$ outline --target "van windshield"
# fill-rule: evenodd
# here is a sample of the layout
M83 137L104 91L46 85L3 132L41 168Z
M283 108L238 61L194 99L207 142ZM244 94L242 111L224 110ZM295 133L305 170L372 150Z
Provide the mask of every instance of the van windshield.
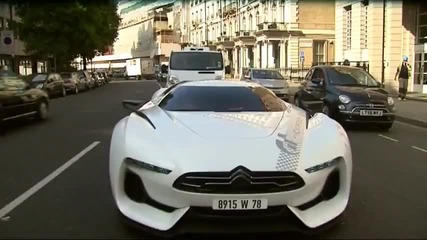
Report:
M173 52L170 57L170 66L169 66L171 70L213 70L217 70L216 71L224 69L222 55L219 51L218 53L214 52Z

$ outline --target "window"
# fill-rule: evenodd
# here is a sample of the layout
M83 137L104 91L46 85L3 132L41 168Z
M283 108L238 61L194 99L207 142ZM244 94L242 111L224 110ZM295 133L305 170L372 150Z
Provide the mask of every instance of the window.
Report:
M35 76L32 80L32 82L44 82L46 80L47 76L46 74L39 74Z
M286 110L286 107L279 98L278 98L267 89L260 87L231 87L221 86L217 87L211 86L191 86L181 85L172 90L162 100L159 105L162 109L169 111L202 111L225 112L273 112Z
M254 30L253 23L253 17L251 13L249 16L249 29L247 30L252 31Z
M363 1L362 0L361 13L361 29L360 34L361 48L364 49L368 48L367 41L368 43L368 11L369 1L367 0Z
M273 70L252 70L252 74L254 79L276 79L285 80L283 76L280 73L280 72Z
M351 49L352 28L352 12L351 5L349 6L344 7L344 34L345 38L344 43L344 49L348 50Z
M25 89L25 88L27 85L17 74L11 71L5 70L1 70L0 73L0 91L9 91L20 90Z
M313 44L313 50L314 54L313 63L315 64L325 62L325 41L314 41Z
M261 22L259 11L257 11L256 14L256 25L258 26Z
M218 52L212 53L214 52L173 52L170 57L170 69L173 70L223 70L224 66L223 65L223 60L222 53Z
M362 69L358 68L348 67L336 67L332 68L327 69L329 84L333 85L344 86L362 86L375 87L379 87L381 84L377 81L367 72Z

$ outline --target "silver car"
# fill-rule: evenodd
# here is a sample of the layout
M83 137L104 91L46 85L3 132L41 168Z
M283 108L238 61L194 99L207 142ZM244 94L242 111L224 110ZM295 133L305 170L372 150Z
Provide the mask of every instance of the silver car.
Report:
M241 80L246 81L256 82L261 85L269 89L275 93L279 97L285 101L289 101L289 85L287 81L281 74L278 70L272 69L264 69L250 68L248 69L244 69Z

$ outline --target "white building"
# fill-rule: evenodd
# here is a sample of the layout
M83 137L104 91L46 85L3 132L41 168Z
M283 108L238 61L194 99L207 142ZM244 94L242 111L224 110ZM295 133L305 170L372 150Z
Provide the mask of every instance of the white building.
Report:
M111 67L116 68L125 68L126 60L136 58L140 58L144 63L148 63L147 67L152 71L152 67L156 64L167 61L171 51L180 49L179 39L172 28L174 20L173 15L169 14L172 10L173 0L154 1L149 2L142 0L138 1L126 2L119 4L119 14L122 19L119 29L118 37L113 46L114 51L114 55L96 57L92 60L92 64L89 64L88 68L107 69Z
M278 0L265 0L261 1L247 0L227 0L209 1L193 0L188 2L190 17L188 13L186 21L191 23L188 29L191 43L198 45L216 45L218 50L223 51L226 59L226 63L230 63L235 72L235 77L239 76L242 69L248 67L275 68L280 69L287 75L304 75L302 69L319 62L329 62L334 60L333 45L335 30L335 3L330 1ZM304 56L304 62L300 61L301 51Z
M427 93L427 74L425 69L419 67L425 64L424 58L427 47L423 34L426 35L425 26L427 26L427 10L421 3L396 1L368 1L337 1L336 6L336 33L335 56L337 60L347 59L351 61L365 61L369 66L369 71L378 81L383 81L388 89L395 91L398 89L398 82L394 80L397 67L402 61L404 55L408 56L413 67L412 79L410 79L408 89L409 91L422 92Z

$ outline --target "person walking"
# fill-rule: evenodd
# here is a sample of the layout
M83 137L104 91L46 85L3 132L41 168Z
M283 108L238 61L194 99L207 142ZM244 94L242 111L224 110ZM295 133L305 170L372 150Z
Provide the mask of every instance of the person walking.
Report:
M408 62L408 58L407 56L403 56L403 60L401 64L397 68L397 69L394 80L396 81L398 77L399 83L399 92L398 99L401 100L406 100L406 96L408 85L408 81L411 76L412 67L411 66Z

